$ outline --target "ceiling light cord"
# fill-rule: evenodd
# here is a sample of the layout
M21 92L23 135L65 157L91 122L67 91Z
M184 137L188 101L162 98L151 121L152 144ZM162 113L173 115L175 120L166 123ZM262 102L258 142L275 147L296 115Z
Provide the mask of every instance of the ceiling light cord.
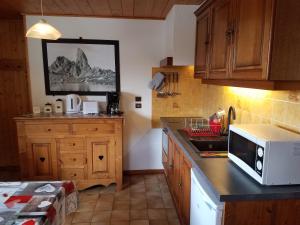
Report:
M41 9L42 18L44 16L43 9L43 0L40 1L41 5L40 3Z

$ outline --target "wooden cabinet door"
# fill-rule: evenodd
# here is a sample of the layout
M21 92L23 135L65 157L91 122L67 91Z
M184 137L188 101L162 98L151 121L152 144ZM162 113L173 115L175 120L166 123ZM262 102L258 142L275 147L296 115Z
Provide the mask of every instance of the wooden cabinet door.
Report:
M246 0L235 0L234 9L234 27L232 35L233 35L233 55L231 77L235 79L239 79L256 80L267 79L268 58L269 52L269 45L271 29L272 7L272 0L253 0L250 2Z
M87 140L87 153L88 177L89 179L106 178L114 178L115 176L115 142L114 138L110 137L105 137L101 138L92 138Z
M230 47L229 42L230 44L230 26L231 0L218 0L211 6L211 35L209 57L209 66L208 79L224 79L228 77L229 69Z
M190 205L191 185L191 164L184 155L181 158L181 195L180 208L182 221L184 225L189 225L190 223Z
M27 144L27 152L29 171L29 178L35 180L46 180L57 179L57 159L56 144L54 139L32 138L33 139L28 139Z
M181 190L180 191L181 181L180 170L181 164L180 166L181 160L180 161L181 154L181 150L175 143L174 145L174 170L172 186L173 194L174 199L176 207L179 208L180 204L180 200Z
M197 16L196 37L196 41L195 62L195 76L198 77L204 78L207 76L208 62L208 52L209 42L210 22L210 9L208 9L202 13L198 16Z

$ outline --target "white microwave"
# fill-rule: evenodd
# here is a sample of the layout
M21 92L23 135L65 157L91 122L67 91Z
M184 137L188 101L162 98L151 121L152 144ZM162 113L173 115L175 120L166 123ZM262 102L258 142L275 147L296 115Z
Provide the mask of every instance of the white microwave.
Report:
M258 182L263 185L281 185L300 184L300 135L272 125L241 124L239 125L230 125L228 141L228 156L230 160Z

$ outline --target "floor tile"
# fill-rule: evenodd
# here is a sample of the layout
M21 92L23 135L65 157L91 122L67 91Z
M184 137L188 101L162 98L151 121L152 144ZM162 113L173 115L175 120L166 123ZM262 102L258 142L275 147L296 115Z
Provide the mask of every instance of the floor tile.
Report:
M148 198L147 201L147 207L150 209L164 208L164 204L162 198L156 197L151 197L153 198Z
M146 200L146 193L144 192L133 192L131 193L130 194L130 199L142 200Z
M93 214L93 212L76 212L75 214L74 212L74 216L72 222L73 223L89 223L91 221Z
M166 209L166 213L167 215L168 221L174 220L178 218L177 213L175 209Z
M147 209L147 201L144 199L131 199L130 204L130 209L137 209L135 210Z
M74 223L71 225L90 225L90 223Z
M91 222L97 222L110 221L112 213L111 211L103 211L97 212L95 211L93 216Z
M111 225L130 225L130 221L126 221L112 220L110 224Z
M179 219L175 210L173 201L164 174L156 174L154 175L135 175L126 177L126 187L120 192L116 192L116 185L109 185L108 187L100 186L91 188L80 192L80 204L77 212L67 216L65 225L180 225Z
M79 202L79 208L78 206L77 212L84 212L93 211L96 205L96 202Z
M113 207L113 201L109 202L110 201L104 201L98 200L98 201L94 209L96 211L112 211Z
M130 206L130 201L128 200L126 201L115 201L113 207L114 210L129 210Z
M98 222L93 222L89 225L110 225L110 221L100 221Z
M72 213L68 215L65 217L65 223L63 224L67 225L70 225L72 222L72 218L73 220L74 213Z
M166 220L149 220L149 224L152 225L169 225L168 221Z
M144 176L145 182L146 183L154 183L158 184L159 182L156 174L152 175L146 175Z
M130 219L130 215L129 210L113 210L112 213L111 220L129 221Z
M150 220L167 220L167 215L165 209L148 209L148 215Z
M146 219L147 221L148 217L148 211L146 209L142 210L135 210L131 209L130 212L130 220L144 220Z
M103 193L105 194L100 194L99 199L100 201L113 202L114 198L114 194L110 193Z
M131 220L130 223L130 225L149 225L149 220Z

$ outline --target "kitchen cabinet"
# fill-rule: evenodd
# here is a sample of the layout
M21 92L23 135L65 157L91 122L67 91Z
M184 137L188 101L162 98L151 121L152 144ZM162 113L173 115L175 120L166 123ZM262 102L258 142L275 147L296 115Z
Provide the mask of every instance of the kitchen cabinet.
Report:
M106 178L113 177L115 173L115 142L114 138L106 137L102 137L104 138L98 138L88 139L87 144L88 167L88 178L92 179L96 178Z
M208 79L225 79L228 75L229 69L229 65L228 61L230 56L230 45L228 44L230 40L229 34L229 30L231 6L231 1L227 0L220 0L222 1L217 1L212 5L211 10L211 31L210 35L209 56L209 62Z
M206 0L195 13L198 22L206 18L209 25L205 31L197 21L195 65L195 78L203 78L202 84L210 84L276 90L283 90L300 89L300 66L297 59L300 54L300 25L294 21L300 21L300 5L297 1L287 0L254 0L250 2L246 0ZM203 45L203 37L208 35L207 45ZM209 51L205 51L208 47Z
M206 78L208 67L207 69L208 61L208 52L209 48L208 47L209 41L210 35L209 37L210 21L210 9L208 9L200 15L197 19L197 24L196 28L197 38L195 46L196 46L195 57L195 76L204 78L205 76Z
M190 161L186 157L181 148L175 143L173 139L169 135L169 139L168 164L170 165L166 172L168 174L167 179L168 183L175 205L178 214L182 224L187 225L189 224L190 216L190 207L191 175L191 166L192 168Z
M54 139L50 138L29 138L27 141L27 153L28 173L30 177L34 180L50 180L58 178L57 170L56 149L56 144Z
M121 190L123 173L122 164L122 141L123 117L100 117L95 116L91 117L83 116L74 117L62 116L57 117L53 116L49 117L41 115L39 116L25 117L19 117L15 118L17 125L17 131L18 135L20 160L27 162L20 162L21 168L22 179L27 180L73 180L79 189L84 189L96 185L108 185L112 183L117 183L117 190Z
M250 5L249 2L244 0L236 0L233 14L235 18L231 35L232 41L232 48L233 52L232 59L232 65L231 78L237 79L260 80L265 80L268 78L267 73L269 45L270 40L271 18L272 9L271 0L253 0Z

